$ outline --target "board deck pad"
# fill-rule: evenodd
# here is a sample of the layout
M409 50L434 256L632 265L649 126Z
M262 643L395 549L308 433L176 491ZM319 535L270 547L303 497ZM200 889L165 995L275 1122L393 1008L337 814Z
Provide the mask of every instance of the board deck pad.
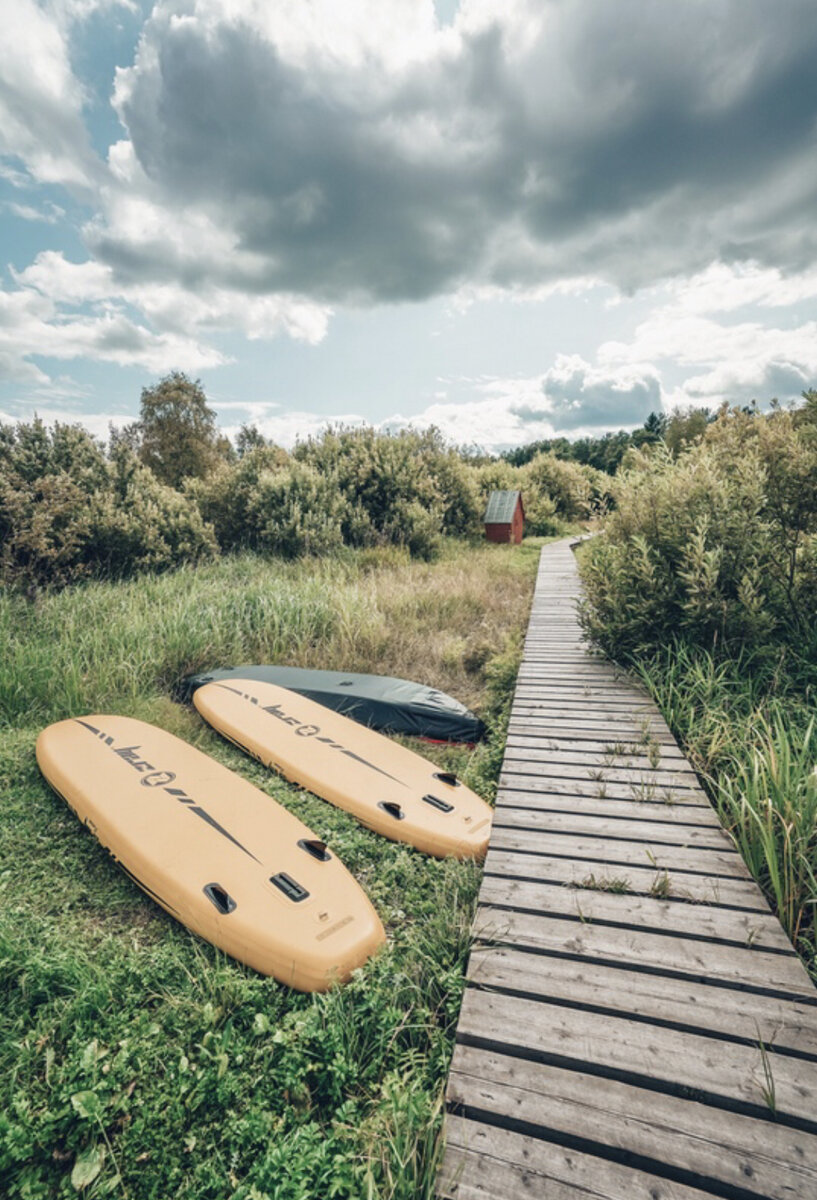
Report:
M383 927L367 896L348 870L312 831L264 792L189 744L154 726L123 716L95 715L58 722L44 729L37 740L37 761L47 782L63 798L127 873L154 900L195 933L256 970L301 991L322 991L347 978L385 939Z
M481 858L485 853L490 833L492 810L480 797L429 761L380 734L287 689L252 679L210 683L194 691L193 702L200 713L216 730L261 763L355 816L364 825L394 840L405 842L424 852L439 857Z

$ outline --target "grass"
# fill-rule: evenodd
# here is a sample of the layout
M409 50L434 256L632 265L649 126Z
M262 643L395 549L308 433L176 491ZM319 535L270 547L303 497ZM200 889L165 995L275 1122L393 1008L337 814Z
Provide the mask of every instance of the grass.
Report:
M814 682L809 671L761 668L750 656L716 657L678 642L654 657L635 665L706 785L723 822L812 975L817 980L814 910L817 903L817 726L814 715Z
M365 830L346 814L286 784L225 743L171 696L179 675L213 666L263 660L402 675L436 684L478 709L489 724L490 739L478 749L424 747L439 764L458 773L487 799L493 797L540 543L517 547L448 545L436 564L413 563L394 551L350 553L337 559L289 564L246 556L121 584L95 583L28 601L0 595L0 726L0 1194L22 1200L114 1196L140 1200L311 1200L314 1196L372 1200L430 1200L440 1144L441 1098L460 1001L479 869L470 863L431 859ZM90 711L124 712L159 724L217 757L287 806L329 843L366 888L388 929L388 947L341 988L322 996L302 996L248 970L188 933L134 887L38 776L33 753L35 735L48 722Z

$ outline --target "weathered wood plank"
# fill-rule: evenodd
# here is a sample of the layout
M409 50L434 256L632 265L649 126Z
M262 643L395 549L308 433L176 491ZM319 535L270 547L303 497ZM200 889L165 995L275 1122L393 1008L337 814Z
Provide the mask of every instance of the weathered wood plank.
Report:
M539 739L528 736L510 735L506 744L506 756L512 756L514 761L542 762L546 764L581 766L590 771L596 768L622 770L635 770L650 773L672 772L690 776L697 783L697 775L686 760L677 756L669 757L654 753L649 759L645 753L631 754L616 752L615 743L611 742L611 749L599 751L568 749L548 746L547 739Z
M702 802L670 804L660 800L635 800L631 798L603 797L577 797L543 793L519 791L509 788L500 790L497 795L496 808L498 812L506 807L548 812L580 813L588 815L647 821L669 821L679 824L717 827L721 824L711 807Z
M498 823L495 819L492 830L491 846L506 850L526 850L534 853L584 860L602 860L612 868L621 866L652 867L657 871L669 873L671 886L676 871L729 878L752 879L744 862L736 850L718 850L640 840L617 840L548 831L537 831Z
M547 1064L521 1062L481 1049L458 1046L452 1064L450 1102L468 1110L497 1115L523 1127L545 1125L558 1136L603 1144L609 1151L636 1155L696 1176L705 1190L715 1181L742 1189L748 1186L760 1196L785 1200L793 1195L817 1194L817 1138L813 1135L777 1125L770 1121L728 1112L674 1096L657 1094L619 1081L566 1070Z
M503 769L500 778L500 790L506 789L514 791L538 792L602 798L606 797L617 797L648 801L660 800L669 805L677 803L708 803L702 790L690 789L682 790L639 782L616 783L608 780L600 781L589 778L582 779L544 778L526 771Z
M583 740L568 736L561 736L539 732L536 727L523 724L516 720L509 729L508 741L514 745L531 745L554 751L586 754L598 754L606 758L612 757L648 761L650 753L649 745L642 740L613 738L598 740ZM687 760L678 746L674 744L657 747L662 762L680 762L687 766Z
M574 763L542 762L527 756L527 751L508 750L503 765L506 772L514 772L519 775L535 775L537 779L588 779L599 784L635 784L659 787L671 787L680 791L699 791L697 776L671 770L637 770L627 767L577 767Z
M673 1088L677 1094L687 1090L737 1100L760 1116L772 1113L766 1096L769 1069L774 1079L775 1113L778 1120L788 1117L814 1124L817 1074L798 1060L766 1048L765 1056L759 1048L618 1016L550 1004L469 988L465 992L458 1030L458 1040L478 1044L513 1057L549 1056L554 1061L569 1059L581 1071L584 1063L656 1084L655 1091Z
M447 1148L440 1175L440 1195L446 1200L486 1200L491 1197L503 1200L701 1200L711 1194L578 1151L481 1123L450 1115L447 1120Z
M585 813L578 814L536 809L521 809L505 804L494 813L494 829L518 828L555 834L564 834L637 842L648 845L673 845L722 850L733 849L733 844L718 822L707 826L639 819L616 819Z
M485 942L520 946L617 963L721 980L737 985L744 984L811 997L813 989L797 957L724 941L714 942L635 928L622 928L590 921L573 920L484 905L478 910L475 926L477 937Z
M538 995L571 1004L596 1006L664 1023L669 1022L757 1044L773 1045L778 1052L790 1050L817 1058L817 1005L750 991L632 970L617 964L589 964L523 952L508 946L474 946L468 964L468 979L486 990L500 990ZM815 1069L806 1062L803 1069L807 1073Z
M501 905L535 913L543 918L550 916L575 918L584 923L604 922L681 936L727 940L755 949L771 949L794 954L793 949L778 920L772 914L750 913L700 904L683 904L656 896L643 897L590 888L573 888L562 885L484 875L480 893L480 905Z
M648 865L612 864L602 859L562 857L502 849L491 840L484 871L511 879L522 878L537 881L586 887L626 887L635 894L655 894L656 890L677 900L739 908L754 912L769 912L768 906L751 878L725 878L675 869L671 876Z

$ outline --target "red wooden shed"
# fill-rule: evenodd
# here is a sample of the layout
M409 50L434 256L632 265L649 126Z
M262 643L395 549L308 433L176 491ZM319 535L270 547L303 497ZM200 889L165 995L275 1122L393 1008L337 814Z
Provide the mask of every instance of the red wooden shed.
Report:
M522 541L524 525L524 510L521 491L501 490L490 494L484 517L486 539L493 542L518 544Z

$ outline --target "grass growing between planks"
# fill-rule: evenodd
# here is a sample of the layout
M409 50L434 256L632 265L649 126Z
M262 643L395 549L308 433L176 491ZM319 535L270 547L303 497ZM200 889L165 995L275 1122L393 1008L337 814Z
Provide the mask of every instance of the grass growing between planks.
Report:
M412 563L394 551L350 553L338 559L288 564L246 556L123 584L92 584L28 602L0 595L0 999L0 1195L23 1199L118 1196L139 1200L311 1200L315 1198L430 1200L439 1146L442 1094L460 999L479 869L471 864L430 859L365 830L346 814L282 782L226 743L170 695L179 675L209 667L266 661L402 675L440 686L478 709L489 724L491 739L475 751L426 747L422 750L491 800L504 747L505 727L541 542L515 547L449 545L436 564ZM33 751L36 734L50 721L93 711L126 713L159 724L204 749L282 802L330 844L367 890L388 929L389 945L343 988L319 997L301 996L233 962L174 922L132 884L38 776Z
M662 710L665 718L704 780L722 820L816 982L817 978L817 946L814 911L817 900L817 720L815 716L816 673L802 662L794 668L759 664L747 655L718 660L704 650L692 650L679 641L652 658L636 662L635 667Z

